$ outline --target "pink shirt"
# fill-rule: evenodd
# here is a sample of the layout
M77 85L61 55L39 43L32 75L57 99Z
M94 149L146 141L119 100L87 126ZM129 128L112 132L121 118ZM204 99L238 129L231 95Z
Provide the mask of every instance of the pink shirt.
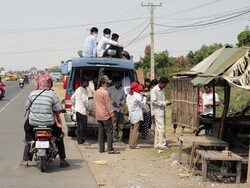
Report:
M111 116L115 116L114 115L111 103L109 96L109 94L107 90L104 89L106 88L100 87L99 89L95 91L93 96L94 106L94 111L96 119L96 120L100 120L100 121L109 119Z

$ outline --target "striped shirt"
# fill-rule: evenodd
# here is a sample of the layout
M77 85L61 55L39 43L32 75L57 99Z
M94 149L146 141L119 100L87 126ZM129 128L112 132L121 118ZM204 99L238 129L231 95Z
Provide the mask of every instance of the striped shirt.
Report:
M30 108L29 119L30 126L31 125L53 125L54 123L54 119L53 112L58 112L62 109L61 106L60 102L55 94L52 90L48 90L44 91L40 96L39 94L44 90L35 90L31 92L26 102L26 109L30 106L31 102L35 99ZM36 99L34 98L38 95L39 95Z

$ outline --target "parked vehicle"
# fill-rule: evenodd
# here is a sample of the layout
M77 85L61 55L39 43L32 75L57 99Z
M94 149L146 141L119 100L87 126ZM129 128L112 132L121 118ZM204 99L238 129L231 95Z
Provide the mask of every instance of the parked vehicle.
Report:
M75 90L75 79L78 75L80 77L84 75L90 77L100 79L102 75L107 75L112 80L113 75L119 75L122 79L127 78L132 82L137 81L137 77L136 72L134 68L134 63L133 61L115 58L76 58L67 62L69 68L71 67L68 79L67 80L67 84L65 98L65 105L66 113L64 114L69 136L74 136L76 128L76 122L74 116L74 112L72 109L72 103L70 99ZM97 122L94 116L93 116L91 112L88 116L88 128L97 128ZM93 97L89 97L89 103L91 109L92 107ZM122 81L123 87L125 82ZM96 89L99 87L97 83Z
M47 165L55 159L57 154L58 150L55 144L53 144L52 139L52 128L51 128L47 126L36 126L34 127L35 137L35 144L34 148L31 149L31 153L33 153L34 157L34 161L37 163L39 168L41 172L46 172L47 168Z

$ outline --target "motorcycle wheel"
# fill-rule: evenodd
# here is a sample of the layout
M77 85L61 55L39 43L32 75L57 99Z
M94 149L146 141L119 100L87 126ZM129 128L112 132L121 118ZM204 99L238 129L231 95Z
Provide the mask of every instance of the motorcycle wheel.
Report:
M199 136L206 135L205 127L206 126L202 125L196 130L195 135L195 136Z
M40 156L39 159L39 163L40 171L42 172L46 172L46 164L45 157L44 156Z

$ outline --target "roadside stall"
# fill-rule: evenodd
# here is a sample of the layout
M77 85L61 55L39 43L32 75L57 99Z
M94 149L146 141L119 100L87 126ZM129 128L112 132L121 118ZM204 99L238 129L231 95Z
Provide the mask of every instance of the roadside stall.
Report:
M215 90L215 86L222 86L224 89L224 106L221 118L215 118L215 105L213 106L214 114L210 123L212 123L212 127L217 127L218 128L213 130L213 136L217 137L217 138L229 143L229 147L239 148L248 149L250 153L249 146L250 116L244 113L249 111L249 106L244 112L243 114L237 114L231 117L228 117L228 112L230 100L231 87L236 87L241 89L250 91L250 48L233 48L226 46L223 48L218 50L193 68L191 70L192 73L175 75L174 80L173 103L177 103L173 110L173 123L183 126L183 120L179 116L183 115L187 112L180 114L180 110L185 110L182 105L193 104L193 108L188 108L188 114L192 112L193 116L197 117L197 121L189 121L190 114L185 115L187 124L184 126L189 127L194 127L198 128L199 124L198 107L198 94L199 90L198 88L206 84L212 84L214 92ZM192 77L191 84L186 82L185 86L191 87L193 89L189 89L184 86L183 91L179 90L178 83L183 77L185 75L185 81L190 80ZM247 158L245 151L244 155L244 159L242 159L242 163L249 164L249 154ZM246 137L245 140L241 141L241 132L238 131L242 128ZM250 183L250 170L248 166L247 182ZM185 95L178 94L178 92L182 92L185 91ZM197 96L190 97L192 92ZM239 174L236 176L238 177L237 182L239 182ZM207 154L209 153L199 152L202 154ZM235 159L239 160L241 158L237 157ZM186 95L190 98L185 98ZM219 156L218 160L222 158ZM215 104L215 96L214 99L214 104Z

